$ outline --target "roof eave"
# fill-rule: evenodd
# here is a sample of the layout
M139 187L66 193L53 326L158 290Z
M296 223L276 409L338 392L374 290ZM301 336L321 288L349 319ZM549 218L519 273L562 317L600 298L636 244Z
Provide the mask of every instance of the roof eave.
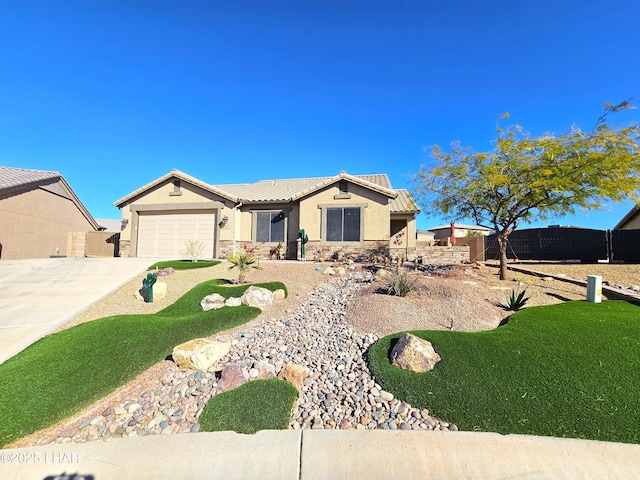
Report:
M636 204L623 218L623 219L618 222L613 228L613 230L618 230L626 223L639 211L640 211L640 204Z
M170 172L147 184L113 203L114 207L121 208L132 199L143 194L147 191L171 178L175 177L181 180L189 183L235 203L238 203L239 198L227 192L200 181L196 178L174 169Z
M347 180L353 183L385 195L394 200L398 195L396 191L388 189L367 181L360 179L345 172L341 172L337 175L324 180L310 187L304 189L298 192L291 197L291 201L297 200L313 193L323 188L331 185L341 180Z

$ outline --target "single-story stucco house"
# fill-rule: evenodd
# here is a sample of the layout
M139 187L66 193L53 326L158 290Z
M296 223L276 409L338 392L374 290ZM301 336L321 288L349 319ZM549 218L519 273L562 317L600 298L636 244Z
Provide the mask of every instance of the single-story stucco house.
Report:
M387 174L351 175L343 171L334 176L324 177L265 180L249 184L210 184L177 170L171 171L113 203L122 211L123 228L120 239L120 256L184 258L185 243L194 240L202 243L205 248L204 258L223 258L245 248L252 248L263 257L269 256L269 250L281 243L283 256L288 259L299 258L299 230L304 229L307 237L306 258L328 259L341 257L370 258L374 255L408 257L415 251L415 217L420 212L407 190L393 190Z
M68 236L70 232L97 231L100 227L59 172L7 167L0 167L0 259L45 258L52 256L65 256L67 252Z

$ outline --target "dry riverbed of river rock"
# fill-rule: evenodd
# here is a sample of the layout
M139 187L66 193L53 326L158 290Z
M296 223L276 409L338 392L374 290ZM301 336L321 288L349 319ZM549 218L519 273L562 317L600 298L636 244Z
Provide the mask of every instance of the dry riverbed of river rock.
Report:
M101 439L107 441L115 437L176 434L200 431L198 417L209 400L218 390L219 371L226 363L240 366L248 378L256 378L265 367L276 375L289 363L305 366L310 370L293 407L289 429L315 428L418 430L457 430L457 427L430 416L428 411L415 409L382 389L373 379L364 360L365 351L379 338L371 333L361 337L343 320L349 298L372 281L372 273L358 270L320 284L286 319L264 319L259 325L243 330L232 338L232 350L217 366L207 371L183 370L175 367L161 375L156 388L125 397L124 402L107 407L102 413L58 432L56 443L83 442Z

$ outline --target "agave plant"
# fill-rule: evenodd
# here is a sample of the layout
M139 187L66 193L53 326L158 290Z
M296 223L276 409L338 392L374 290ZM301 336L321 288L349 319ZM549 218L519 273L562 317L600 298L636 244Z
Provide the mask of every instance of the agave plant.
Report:
M527 286L521 291L519 291L520 287L520 283L521 278L520 277L516 278L519 283L518 289L512 289L510 296L507 299L502 305L505 309L513 311L518 311L524 308L530 297L525 297L526 292L528 288L533 282L532 280L529 280Z
M262 270L262 267L257 263L259 259L257 256L254 256L250 253L243 251L231 256L227 256L227 261L232 264L228 269L238 268L239 273L238 278L238 283L241 284L245 283L246 275L249 269L252 268Z

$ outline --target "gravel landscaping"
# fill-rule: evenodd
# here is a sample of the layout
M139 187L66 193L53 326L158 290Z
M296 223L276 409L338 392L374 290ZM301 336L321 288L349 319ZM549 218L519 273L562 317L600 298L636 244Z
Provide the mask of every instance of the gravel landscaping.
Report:
M277 373L287 362L305 365L311 370L292 412L290 428L377 428L427 430L456 428L430 416L428 410L417 410L382 390L372 378L363 358L367 348L382 335L409 329L449 329L471 331L495 328L508 313L499 306L512 288L525 288L529 277L514 273L513 280L499 282L496 269L482 266L463 266L437 276L413 274L418 283L416 291L404 298L379 294L370 273L357 268L346 276L329 279L316 269L328 265L299 262L263 262L264 271L249 271L248 282L281 281L289 288L289 296L247 324L225 332L223 336L233 340L233 351L223 362L238 363L249 372L256 361L266 361L274 365ZM199 430L198 415L217 389L217 377L213 371L202 372L178 369L173 362L163 361L91 407L57 425L16 442L12 447L71 441L79 442L125 436L195 432ZM143 274L83 312L62 328L110 315L125 313L153 313L169 305L195 285L212 278L233 278L237 273L223 264L205 269L178 272L158 280L168 284L168 297L148 305L133 298L133 292L141 286ZM531 295L530 306L584 298L584 288L568 283L534 277L527 291ZM606 272L613 283L623 279L625 284L640 284L637 266L625 279L612 277L613 268ZM583 274L571 269L594 266L574 265L554 265L570 276Z

